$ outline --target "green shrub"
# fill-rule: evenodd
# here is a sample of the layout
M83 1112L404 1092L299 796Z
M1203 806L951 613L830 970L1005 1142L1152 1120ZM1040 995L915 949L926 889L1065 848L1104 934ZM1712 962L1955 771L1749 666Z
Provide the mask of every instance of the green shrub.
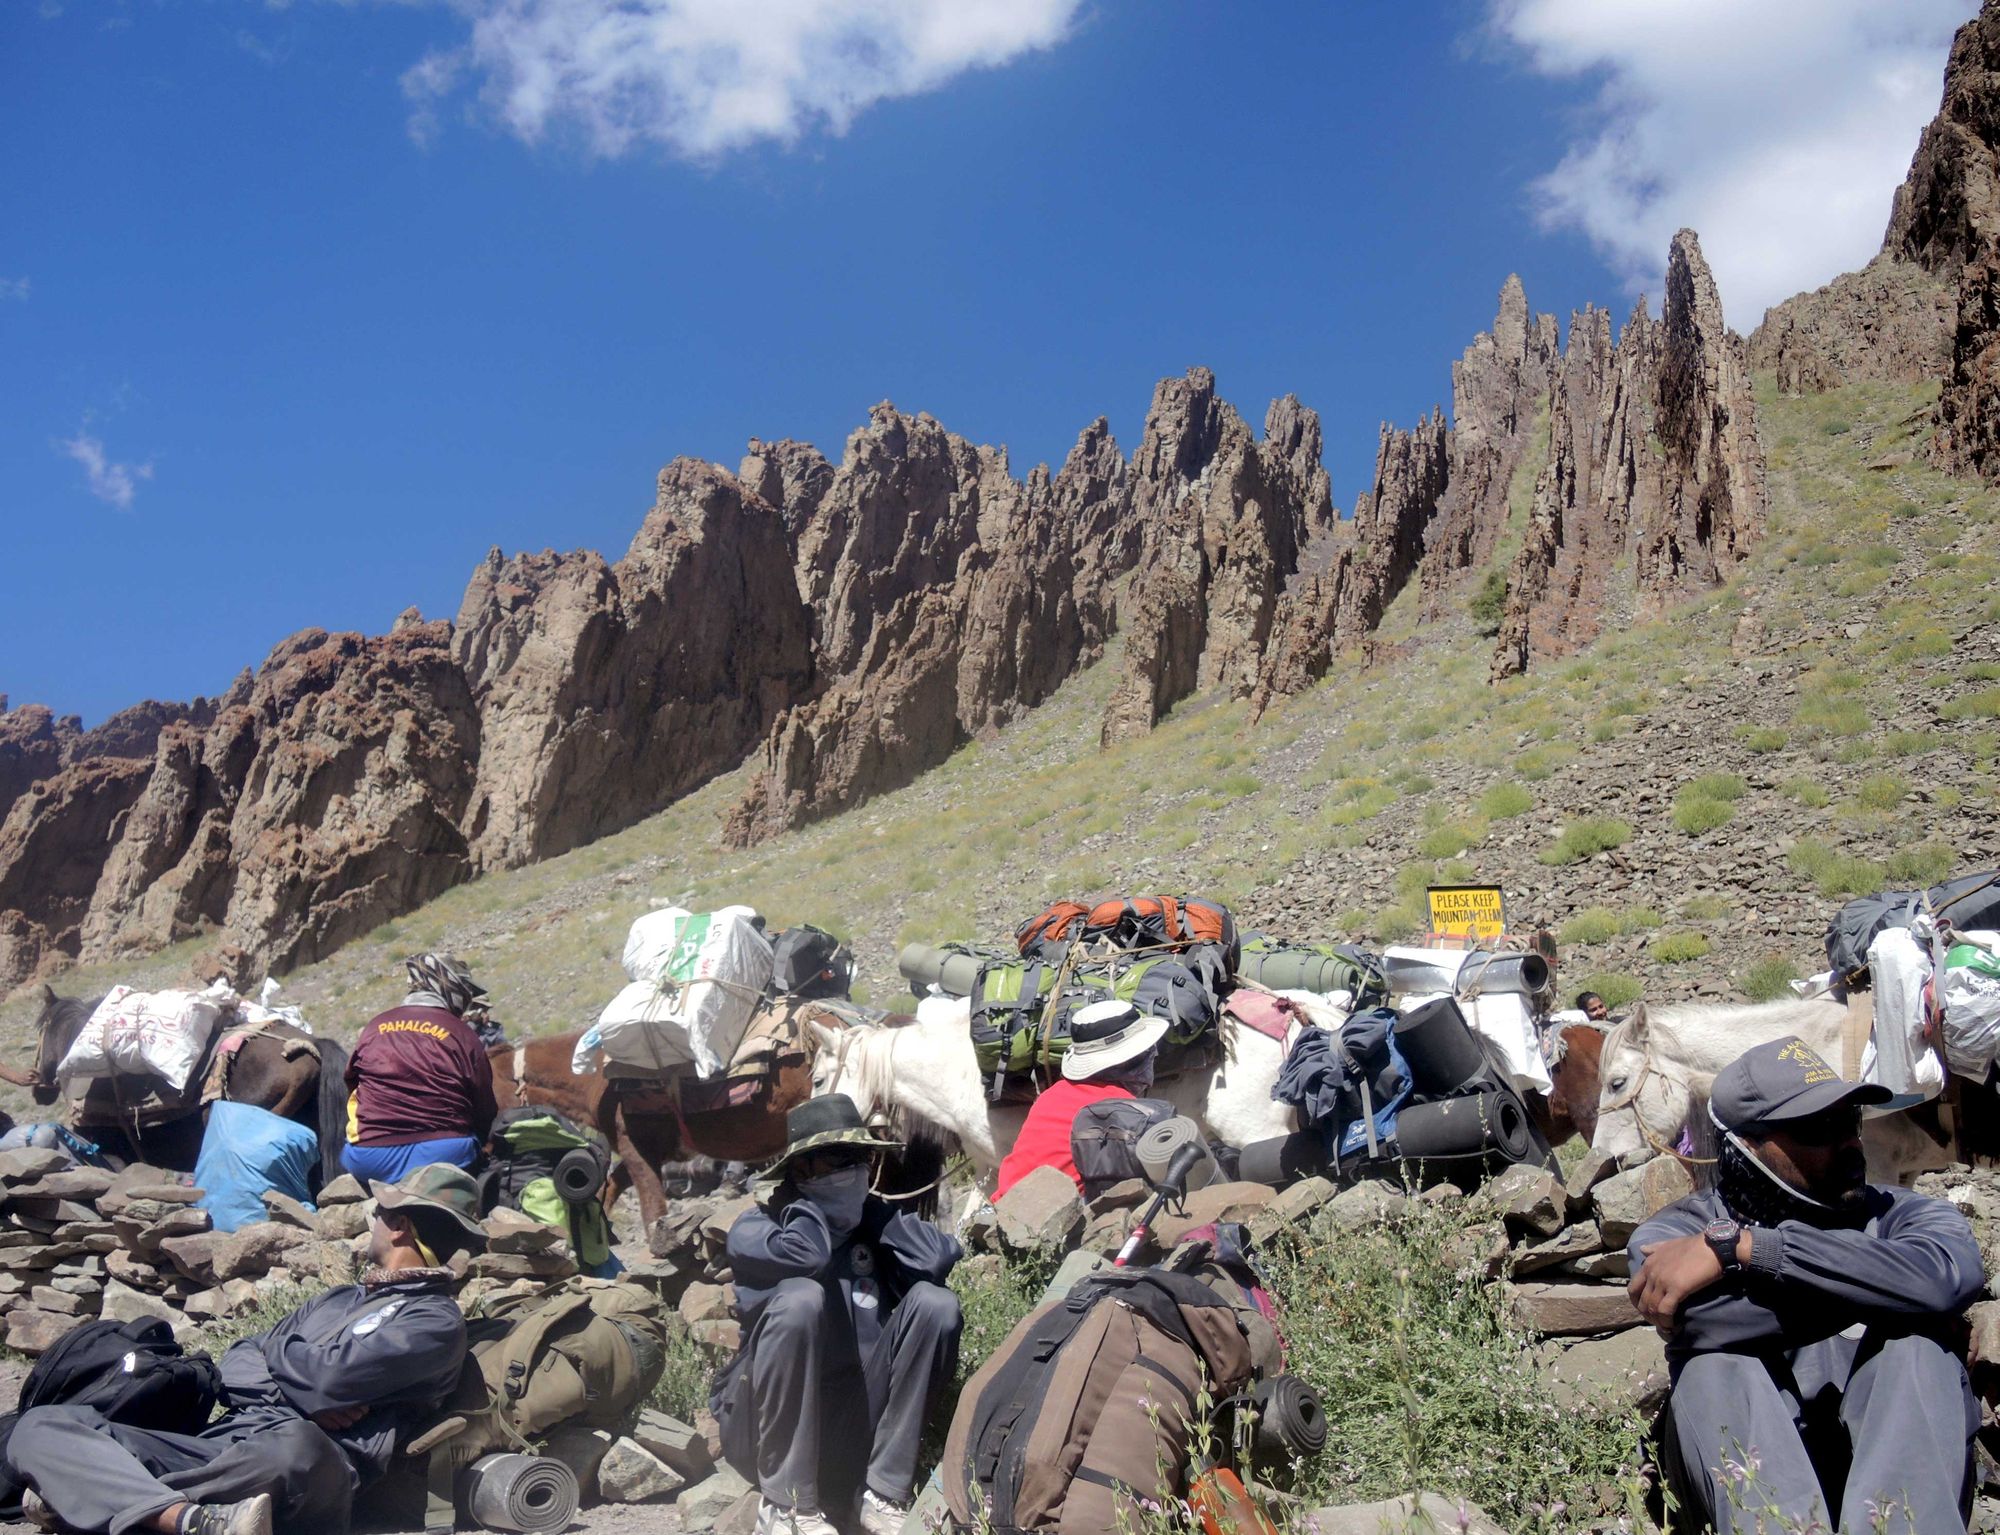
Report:
M1684 963L1706 956L1712 947L1706 936L1695 932L1664 933L1652 940L1648 947L1649 954L1657 963L1666 964Z
M1702 797L1690 797L1684 790L1674 803L1672 817L1675 828L1688 835L1700 835L1726 823L1733 817L1734 807L1730 802Z
M1425 929L1424 919L1407 906L1398 904L1381 908L1373 914L1366 927L1370 936L1383 943L1395 943L1414 936Z
M1947 720L2000 718L2000 688L1987 688L1949 701L1940 707L1939 715Z
M1858 736L1869 729L1871 721L1867 708L1861 701L1851 698L1816 696L1802 701L1794 712L1794 724L1809 735L1841 737Z
M1417 850L1421 856L1432 859L1452 859L1478 843L1485 837L1486 827L1479 823L1446 822L1429 830L1418 843Z
M1534 806L1533 792L1518 784L1510 782L1497 782L1487 789L1481 800L1480 809L1483 816L1491 820L1508 819L1528 813Z
M1562 924L1559 930L1559 942L1565 948L1595 944L1605 942L1619 935L1623 930L1622 925L1614 912L1607 908L1599 906L1582 909Z
M1238 798L1256 794L1264 788L1262 782L1253 775L1245 773L1231 773L1216 781L1215 792L1225 798Z
M666 1366L648 1401L649 1405L687 1423L696 1422L695 1415L708 1407L710 1383L715 1371L728 1355L722 1351L710 1348L694 1338L676 1318L670 1318L665 1350Z
M1510 1530L1545 1532L1641 1519L1636 1475L1640 1422L1628 1411L1606 1403L1552 1411L1532 1339L1509 1314L1507 1292L1468 1266L1467 1214L1457 1207L1412 1201L1397 1214L1354 1231L1333 1232L1323 1221L1280 1241L1267 1256L1275 1292L1289 1302L1286 1327L1290 1368L1315 1389L1327 1411L1328 1451L1302 1468L1298 1490L1308 1506L1382 1499L1419 1487L1445 1487L1480 1506Z
M1823 808L1831 803L1832 796L1828 790L1816 782L1798 777L1785 784L1785 791L1801 804L1810 808Z
M1733 908L1730 902L1717 894L1701 893L1683 902L1682 914L1690 920L1701 921L1719 920L1728 916Z
M1540 861L1546 865L1557 866L1578 862L1595 854L1622 846L1630 838L1631 828L1626 822L1613 818L1591 817L1568 823L1556 841L1540 854Z
M1815 839L1807 838L1796 842L1788 855L1788 862L1794 871L1811 881L1821 895L1831 897L1865 894L1881 888L1887 879L1883 867L1864 858L1842 853Z
M1663 925L1665 919L1661 913L1653 907L1641 905L1625 908L1620 915L1621 926L1626 932L1650 931Z
M1498 635L1505 613L1508 591L1506 578L1503 572L1496 568L1487 571L1480 585L1467 604L1477 634L1490 638Z
M1752 1002L1766 1002L1780 999L1789 995L1789 984L1796 974L1794 963L1783 955L1772 954L1756 961L1745 974L1742 983L1743 994Z
M1822 434L1830 437L1844 435L1851 431L1851 422L1841 418L1832 418L1823 423L1820 429Z
M1876 738L1876 747L1885 756L1906 756L1924 752L1932 748L1933 742L1929 734L1913 731L1896 731L1886 733Z
M1892 810L1901 805L1908 792L1908 784L1894 774L1874 774L1862 780L1856 790L1856 801L1866 809L1880 811Z
M1554 771L1574 757L1574 750L1566 746L1552 744L1528 748L1514 760L1514 771L1521 778L1528 781L1542 781L1551 776Z
M1928 842L1917 846L1899 849L1887 859L1886 868L1889 880L1899 885L1925 887L1940 883L1951 875L1960 857L1951 846L1936 842Z
M1963 679L1970 682L1983 682L2000 681L2000 663L1980 662L1964 668L1960 674Z
M1766 754L1782 750L1788 742L1788 736L1784 730L1772 727L1738 727L1737 736L1746 749L1754 754Z
M1715 773L1697 777L1682 788L1681 793L1693 797L1733 802L1740 799L1747 793L1748 787L1744 779L1735 774Z

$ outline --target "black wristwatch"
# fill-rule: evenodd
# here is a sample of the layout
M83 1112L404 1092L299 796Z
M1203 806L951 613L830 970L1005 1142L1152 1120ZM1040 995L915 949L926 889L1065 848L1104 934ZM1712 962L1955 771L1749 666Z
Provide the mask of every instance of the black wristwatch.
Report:
M1716 1256L1725 1275L1737 1272L1743 1267L1738 1256L1738 1244L1743 1230L1737 1221L1725 1217L1710 1222L1703 1230L1704 1240Z

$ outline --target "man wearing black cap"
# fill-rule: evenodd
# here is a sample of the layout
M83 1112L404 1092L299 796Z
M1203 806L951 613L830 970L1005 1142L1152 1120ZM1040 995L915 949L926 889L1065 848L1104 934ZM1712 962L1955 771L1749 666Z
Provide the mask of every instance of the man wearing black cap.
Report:
M856 1511L855 1524L864 1535L899 1535L911 1497L927 1410L955 1369L963 1314L945 1279L964 1251L954 1237L870 1193L872 1153L896 1145L871 1134L850 1097L830 1093L790 1111L787 1149L755 1188L765 1203L740 1215L726 1239L743 1345L718 1375L711 1398L727 1460L760 1488L758 1535L834 1535L823 1510Z
M1639 1227L1630 1241L1631 1297L1642 1315L1665 1333L1674 1382L1661 1460L1681 1499L1720 1532L1760 1527L1773 1510L1793 1524L1927 1534L1964 1529L1972 1492L1972 1441L1980 1416L1951 1336L1958 1314L1983 1286L1982 1258L1966 1218L1944 1201L1866 1182L1859 1110L1892 1096L1884 1086L1848 1083L1802 1041L1790 1036L1755 1047L1715 1076L1709 1111L1722 1136L1717 1189L1685 1198Z

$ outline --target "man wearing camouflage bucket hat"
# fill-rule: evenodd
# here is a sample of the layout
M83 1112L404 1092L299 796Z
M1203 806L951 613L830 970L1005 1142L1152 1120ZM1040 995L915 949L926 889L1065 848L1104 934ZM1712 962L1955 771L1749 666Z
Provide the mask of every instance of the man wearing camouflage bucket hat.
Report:
M833 1094L809 1100L789 1113L787 1149L756 1186L764 1204L739 1216L726 1239L743 1344L718 1375L711 1398L727 1460L760 1488L759 1535L833 1535L830 1510L868 1535L899 1535L911 1496L927 1412L956 1365L963 1315L945 1280L964 1251L955 1238L870 1192L873 1156L897 1144L871 1133L850 1097Z
M1860 1110L1891 1097L1883 1086L1847 1082L1799 1038L1788 1036L1751 1049L1715 1076L1706 1112L1721 1138L1717 1187L1671 1205L1636 1229L1628 1249L1633 1304L1666 1335L1673 1383L1660 1459L1680 1500L1717 1530L1816 1527L1929 1534L1966 1528L1979 1414L1956 1344L1958 1315L1985 1283L1980 1251L1965 1215L1943 1200L1867 1183Z
M369 1271L360 1283L331 1289L261 1333L234 1343L219 1362L228 1413L209 1424L191 1423L172 1433L109 1420L94 1408L70 1405L35 1407L19 1417L5 1451L8 1468L28 1487L23 1510L36 1521L89 1535L270 1535L345 1530L355 1495L383 1475L398 1444L431 1418L456 1386L467 1351L466 1324L450 1289L455 1275L443 1265L457 1252L483 1246L476 1184L460 1169L432 1163L393 1185L377 1185Z

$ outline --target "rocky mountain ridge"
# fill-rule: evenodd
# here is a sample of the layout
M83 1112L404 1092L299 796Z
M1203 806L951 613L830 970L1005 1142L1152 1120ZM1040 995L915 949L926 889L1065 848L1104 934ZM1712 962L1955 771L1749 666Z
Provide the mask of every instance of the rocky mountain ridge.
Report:
M1107 745L1146 731L1191 696L1250 698L1253 714L1376 651L1383 622L1405 593L1433 620L1483 580L1500 599L1491 675L1499 680L1589 642L1607 610L1653 607L1721 583L1762 531L1767 503L1750 369L1771 368L1788 390L1869 379L1943 378L1930 453L1954 473L1989 468L1993 285L2000 284L1999 0L1954 45L1940 117L1925 134L1876 263L1774 310L1747 345L1725 329L1714 282L1691 231L1674 238L1660 320L1640 305L1613 342L1610 315L1586 306L1563 334L1510 277L1495 320L1452 368L1453 406L1406 429L1384 425L1372 484L1342 519L1321 466L1319 417L1290 395L1270 405L1260 438L1200 368L1158 385L1139 445L1128 460L1100 418L1060 466L1015 478L1004 453L883 403L834 462L806 443L753 440L737 471L682 458L661 471L654 505L621 561L583 551L486 557L451 624L407 614L387 636L295 634L218 700L142 705L89 732L32 705L0 713L0 989L66 964L211 935L219 968L240 973L307 962L467 878L547 857L631 824L749 758L749 786L725 817L728 842L747 847L909 782L1042 700L1122 637L1100 735Z

